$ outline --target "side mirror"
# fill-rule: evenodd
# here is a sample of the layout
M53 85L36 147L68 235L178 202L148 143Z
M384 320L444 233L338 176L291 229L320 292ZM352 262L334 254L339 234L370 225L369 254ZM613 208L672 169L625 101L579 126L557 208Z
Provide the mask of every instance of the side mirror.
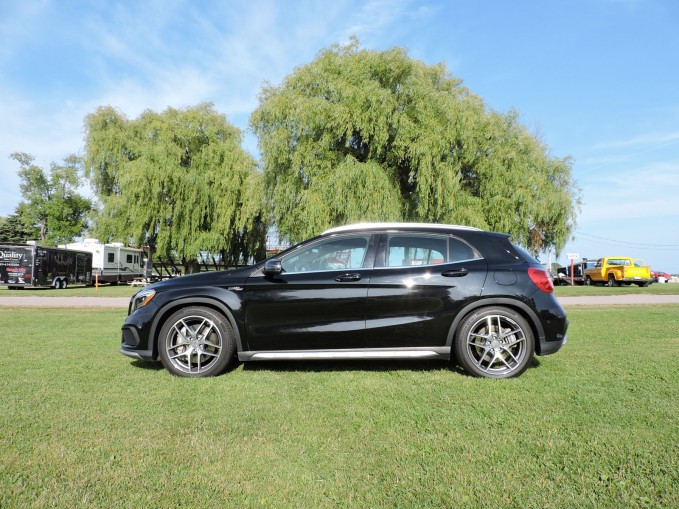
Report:
M262 271L265 276L273 276L281 274L283 270L282 268L281 259L270 259L266 261L264 267Z

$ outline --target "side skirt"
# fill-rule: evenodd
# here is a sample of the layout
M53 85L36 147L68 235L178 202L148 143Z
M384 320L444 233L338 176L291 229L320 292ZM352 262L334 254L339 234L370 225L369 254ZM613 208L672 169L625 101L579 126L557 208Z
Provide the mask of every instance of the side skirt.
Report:
M243 362L252 361L295 360L319 360L336 359L341 360L364 359L437 359L446 360L450 359L450 347L422 347L420 348L378 349L359 349L311 350L267 351L244 351L238 353L238 359Z

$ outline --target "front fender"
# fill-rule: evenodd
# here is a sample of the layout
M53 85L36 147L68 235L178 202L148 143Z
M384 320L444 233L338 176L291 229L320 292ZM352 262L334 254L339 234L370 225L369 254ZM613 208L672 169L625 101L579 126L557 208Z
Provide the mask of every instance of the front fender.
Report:
M237 351L243 351L243 345L241 333L242 329L242 303L239 294L235 291L225 290L216 288L206 294L206 288L201 288L201 295L187 295L183 292L182 297L171 299L161 305L151 324L149 338L149 347L157 357L158 352L158 335L164 323L171 314L184 307L201 306L212 308L225 316L228 320L234 332Z

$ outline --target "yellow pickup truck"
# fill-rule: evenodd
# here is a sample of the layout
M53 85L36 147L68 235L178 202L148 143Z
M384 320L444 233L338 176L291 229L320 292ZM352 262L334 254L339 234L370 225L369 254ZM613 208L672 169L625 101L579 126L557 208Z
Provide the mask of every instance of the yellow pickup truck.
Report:
M585 285L600 284L606 284L611 287L626 284L636 284L641 287L646 287L653 281L651 274L650 267L645 265L644 261L627 257L618 257L607 257L598 259L594 267L585 269Z

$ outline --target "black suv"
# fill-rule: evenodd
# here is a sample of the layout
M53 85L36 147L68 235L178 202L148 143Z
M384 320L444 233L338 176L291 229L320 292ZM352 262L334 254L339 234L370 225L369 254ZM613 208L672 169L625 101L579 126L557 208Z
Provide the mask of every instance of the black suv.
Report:
M253 266L236 270L189 275L153 284L133 295L123 328L121 353L134 358L161 362L173 374L192 378L223 374L237 355L239 361L314 359L452 359L471 375L495 378L515 377L525 370L534 356L556 353L566 341L568 318L555 298L549 275L536 260L511 242L508 235L451 225L399 223L375 223L336 227Z

